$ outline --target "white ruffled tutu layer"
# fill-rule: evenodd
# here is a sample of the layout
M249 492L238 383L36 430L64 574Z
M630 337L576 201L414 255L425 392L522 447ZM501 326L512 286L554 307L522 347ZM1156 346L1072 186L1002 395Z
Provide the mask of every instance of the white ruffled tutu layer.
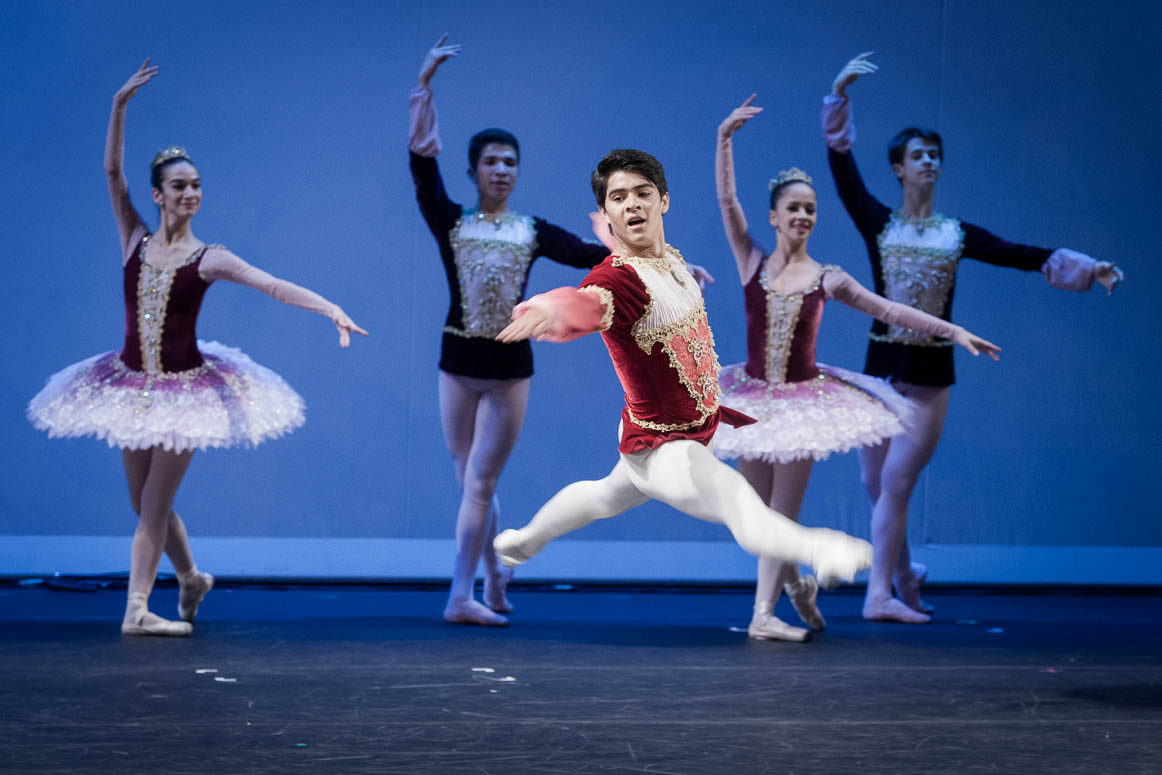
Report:
M72 365L50 377L44 389L33 398L26 411L30 422L53 437L95 436L112 446L130 449L146 449L157 445L174 452L211 447L252 446L283 435L304 424L304 401L278 374L256 363L238 349L215 342L197 342L205 361L203 366L183 372L152 374L130 370L114 350Z
M720 373L721 403L755 418L757 423L739 428L720 425L714 438L714 454L723 459L742 458L784 463L807 458L821 460L836 452L841 453L856 448L876 445L904 431L913 411L911 403L892 388L887 381L818 363L822 375L804 382L775 384L751 377L745 372L745 363L724 367Z

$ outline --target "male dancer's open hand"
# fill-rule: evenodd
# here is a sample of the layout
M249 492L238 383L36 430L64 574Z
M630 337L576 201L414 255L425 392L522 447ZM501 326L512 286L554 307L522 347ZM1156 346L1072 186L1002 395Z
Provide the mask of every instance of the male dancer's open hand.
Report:
M457 56L461 51L461 44L444 45L448 37L446 32L427 53L420 68L418 80L418 86L428 88L431 80L439 66L448 59Z
M851 60L843 67L833 82L832 93L839 97L845 97L845 89L856 81L861 75L874 73L878 70L878 66L867 59L875 52L864 52Z

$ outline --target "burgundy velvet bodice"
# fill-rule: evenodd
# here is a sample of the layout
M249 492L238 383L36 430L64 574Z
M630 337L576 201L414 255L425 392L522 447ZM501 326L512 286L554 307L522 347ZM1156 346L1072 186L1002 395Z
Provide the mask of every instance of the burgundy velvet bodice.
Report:
M203 298L210 284L199 276L199 267L206 248L202 248L181 266L175 269L159 270L143 262L145 239L126 263L123 272L125 308L125 338L121 358L125 365L136 371L180 372L199 367L204 361L197 347L196 324Z
M783 295L766 289L765 262L763 267L755 273L744 289L745 308L747 321L747 355L746 372L750 377L776 383L802 382L816 377L821 373L816 366L816 343L826 297L822 284L823 269L812 287L800 294Z

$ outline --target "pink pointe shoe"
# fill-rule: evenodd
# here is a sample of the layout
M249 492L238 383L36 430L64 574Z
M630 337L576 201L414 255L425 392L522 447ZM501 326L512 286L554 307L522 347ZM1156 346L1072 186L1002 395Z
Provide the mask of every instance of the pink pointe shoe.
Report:
M753 639L760 640L774 640L796 642L804 642L810 640L812 631L790 625L773 615L771 603L755 604L753 617L748 628L748 636Z
M807 624L813 631L823 631L826 626L826 621L819 610L817 604L817 597L819 586L817 579L813 576L808 575L800 578L797 582L784 584L784 591L801 620Z
M199 571L195 569L186 574L179 574L179 599L178 608L179 616L183 621L192 623L197 613L200 603L208 592L213 588L214 578L211 574Z
M121 627L122 634L129 635L136 635L182 637L190 635L192 631L192 626L189 622L167 620L149 612L146 605L147 597L144 593L131 593L128 597L126 612Z

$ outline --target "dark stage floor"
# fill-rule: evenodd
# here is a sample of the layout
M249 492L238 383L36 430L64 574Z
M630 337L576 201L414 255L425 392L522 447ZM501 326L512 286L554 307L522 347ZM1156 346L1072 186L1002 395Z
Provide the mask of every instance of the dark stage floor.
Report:
M1162 598L1157 591L1137 594L930 592L938 616L931 626L871 624L858 619L859 591L851 588L821 598L829 629L809 644L759 643L745 637L751 599L744 589L513 588L514 624L504 630L445 625L438 617L445 593L437 588L348 586L218 588L206 599L194 636L188 639L128 638L117 634L124 590L64 591L0 583L0 771L36 773L384 773L414 775L564 773L650 773L657 775L792 773L1161 773L1162 769ZM177 590L163 587L154 593L154 611L171 614Z

